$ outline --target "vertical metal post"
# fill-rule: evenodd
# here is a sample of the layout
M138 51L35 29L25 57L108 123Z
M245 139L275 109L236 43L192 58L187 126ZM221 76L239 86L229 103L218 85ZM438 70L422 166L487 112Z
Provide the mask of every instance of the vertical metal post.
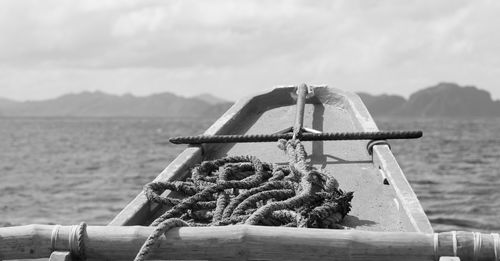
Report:
M296 114L295 123L293 129L293 139L298 138L296 137L300 138L303 126L303 122L305 105L306 98L308 91L307 85L305 84L301 84L297 89L297 95Z

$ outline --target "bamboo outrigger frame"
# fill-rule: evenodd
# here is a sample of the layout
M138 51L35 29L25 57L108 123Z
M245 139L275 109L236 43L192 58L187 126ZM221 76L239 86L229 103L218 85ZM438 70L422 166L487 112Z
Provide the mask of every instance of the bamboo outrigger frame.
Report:
M236 225L232 226L208 227L189 227L175 228L167 232L160 240L151 257L155 259L182 260L323 260L422 260L437 261L442 256L456 256L464 260L484 260L497 261L499 251L498 234L485 234L466 232L451 233L387 232L377 232L354 230L315 229ZM70 250L74 253L81 251L74 247L68 238L72 238L76 226L30 225L21 227L1 228L0 249L0 259L39 258L49 256L52 250ZM89 260L132 260L143 243L155 228L139 226L89 226L84 236L85 246L85 257ZM55 259L70 260L72 256L52 254L51 259ZM54 240L53 234L56 229L59 240Z

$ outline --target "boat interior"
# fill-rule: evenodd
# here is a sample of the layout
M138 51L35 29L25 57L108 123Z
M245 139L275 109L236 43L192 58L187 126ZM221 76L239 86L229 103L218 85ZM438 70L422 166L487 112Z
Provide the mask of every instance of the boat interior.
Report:
M326 174L334 177L339 182L341 190L354 192L351 211L340 224L348 228L371 231L395 231L432 233L432 228L420 204L388 146L384 144L374 145L371 155L367 148L368 140L346 140L344 141L304 141L309 163ZM293 125L296 112L296 87L284 87L239 101L205 132L204 135L239 134L271 134L279 132ZM303 123L304 128L314 131L325 132L369 132L378 131L376 124L357 95L333 88L325 87L314 87L307 96L304 112ZM189 169L204 160L211 160L227 156L244 155L252 155L258 157L261 161L276 164L287 164L286 156L277 146L277 142L263 142L259 143L230 143L191 145L158 176L156 180L183 180L189 175ZM151 205L140 193L109 225L147 225L167 209L152 203ZM175 193L167 192L176 197Z

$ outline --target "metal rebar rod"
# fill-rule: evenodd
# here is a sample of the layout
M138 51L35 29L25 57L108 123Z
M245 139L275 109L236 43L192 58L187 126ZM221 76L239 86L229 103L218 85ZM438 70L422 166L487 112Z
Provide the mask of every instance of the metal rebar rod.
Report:
M395 139L414 139L422 137L422 131L380 131L376 132L351 132L329 133L302 133L300 140L303 141L338 140L372 140ZM264 134L242 135L210 135L190 136L176 137L169 139L170 142L176 144L190 144L213 143L233 143L256 142L270 142L277 141L280 139L290 139L293 137L293 133L285 133L283 134Z

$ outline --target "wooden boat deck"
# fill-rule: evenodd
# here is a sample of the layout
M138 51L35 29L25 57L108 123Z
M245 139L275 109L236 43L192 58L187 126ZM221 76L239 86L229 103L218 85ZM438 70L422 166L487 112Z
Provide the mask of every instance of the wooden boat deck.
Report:
M354 191L351 213L342 221L344 226L360 230L381 231L433 232L430 224L419 202L387 145L375 145L373 156L368 154L366 141L324 141L304 142L311 163L316 167L333 176L339 181L341 190ZM238 102L215 123L205 134L271 134L291 126L295 116L294 88L277 88L270 92ZM377 131L378 129L360 99L355 95L331 88L316 87L314 96L307 100L303 126L326 132ZM182 179L189 175L187 170L203 160L215 159L229 155L254 155L263 161L287 165L284 153L278 149L275 142L265 143L209 144L189 147L160 174L156 180L169 180ZM159 206L148 202L141 192L109 225L147 225L164 210Z

